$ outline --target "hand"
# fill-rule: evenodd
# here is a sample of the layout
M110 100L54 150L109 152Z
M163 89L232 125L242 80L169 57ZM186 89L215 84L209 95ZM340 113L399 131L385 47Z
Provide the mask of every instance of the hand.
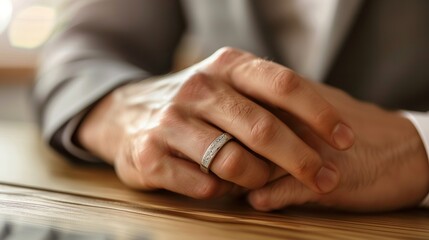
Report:
M329 146L293 116L278 109L273 109L277 116L285 122L307 143L315 149L326 163L334 165L342 175L338 188L327 194L319 194L312 191L291 176L285 176L257 190L252 191L248 196L249 202L257 209L265 211L283 208L290 205L297 205L307 203L313 203L324 206L342 209L349 211L380 211L398 209L418 205L429 191L429 168L427 156L422 142L416 130L410 121L402 117L399 113L386 111L373 105L356 100L339 90L320 84L313 83L314 88L334 106L355 132L355 144L346 151L338 151Z
M209 59L185 71L155 79L150 79L118 88L99 102L84 120L78 131L78 138L81 144L96 155L115 165L118 176L127 184L133 187L146 190L157 189L165 189L197 198L205 198L219 196L229 192L234 185L250 189L256 189L265 185L272 176L273 169L266 159L275 163L304 183L308 187L314 191L320 193L332 191L337 185L339 180L338 171L325 164L317 153L297 136L279 119L267 110L235 90L226 73L236 68L233 78L244 83L248 73L247 69L224 61L232 51L227 49L219 52ZM314 90L310 85L288 76L286 70L275 75L276 84L264 86L262 81L249 84L249 88L273 100L283 109L300 117L311 128L329 144L338 149L345 149L353 145L353 134L331 105ZM233 141L224 146L214 160L211 168L212 174L208 175L201 172L198 165L204 152L210 143L223 132L229 132L240 142ZM248 55L250 63L259 63L259 58ZM222 71L210 72L206 69L217 69Z

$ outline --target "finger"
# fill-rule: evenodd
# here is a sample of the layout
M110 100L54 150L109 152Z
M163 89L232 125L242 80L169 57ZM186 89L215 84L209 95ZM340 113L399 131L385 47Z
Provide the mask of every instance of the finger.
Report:
M230 133L245 145L258 154L276 164L297 178L310 188L318 192L330 192L336 187L339 181L339 175L335 168L324 165L318 153L311 148L298 137L284 124L271 113L238 93L228 85L217 82L211 86L212 90L205 90L205 99L201 100L194 104L192 108L199 117Z
M146 137L144 138L135 140L119 153L119 157L115 163L115 168L120 179L129 186L137 189L146 190L164 189L195 198L200 199L204 199L216 197L224 195L232 188L232 184L221 180L214 176L205 174L200 171L197 165L186 160L170 156L160 141L150 140Z
M270 173L268 165L265 161L258 158L248 151L235 141L231 140L223 146L221 150L216 155L212 161L211 168L212 172L222 179L229 181L246 188L252 189L259 188L267 183ZM214 140L223 133L221 131L206 123L196 119L191 120L187 119L181 126L174 125L174 131L168 131L167 141L170 148L183 154L199 165L206 150L213 140Z
M310 202L315 202L320 196L304 186L303 184L291 176L285 176L275 181L260 189L256 190L252 190L248 195L248 200L251 205L256 209L262 211L269 211L284 208L288 206L295 205L301 205Z
M330 145L338 149L346 149L352 146L354 141L354 135L352 131L342 119L333 106L326 101L321 95L316 92L310 84L293 71L285 67L275 63L258 58L248 53L229 48L218 51L212 58L213 63L209 64L206 71L212 75L230 82L234 88L247 95L280 108L294 115L305 123Z
M164 175L160 175L154 179L155 183L156 184L167 190L175 192L198 199L208 199L222 196L229 192L233 189L233 184L222 180L212 175L207 175L200 170L198 165L183 159L177 158L169 158L165 163L167 166L167 170Z

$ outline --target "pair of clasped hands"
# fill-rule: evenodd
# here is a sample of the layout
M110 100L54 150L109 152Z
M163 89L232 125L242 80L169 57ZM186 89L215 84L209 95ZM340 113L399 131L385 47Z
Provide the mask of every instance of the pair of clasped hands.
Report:
M233 48L223 48L204 61L180 72L121 86L100 100L83 121L76 135L80 144L97 156L114 165L118 176L126 184L134 188L145 190L165 189L195 198L206 199L244 191L250 204L257 210L267 211L308 203L352 211L384 211L418 205L429 190L429 169L424 146L412 123L397 112L390 112L373 105L356 100L341 91L325 85L308 81L288 68ZM200 170L201 158L211 142L224 132L231 134L235 138L224 145L214 159L208 175Z

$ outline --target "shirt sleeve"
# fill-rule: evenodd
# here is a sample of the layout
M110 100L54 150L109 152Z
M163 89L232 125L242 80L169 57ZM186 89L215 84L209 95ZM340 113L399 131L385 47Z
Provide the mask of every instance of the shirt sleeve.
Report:
M175 50L180 41L185 26L179 1L103 0L63 0L61 6L55 32L43 50L40 60L36 82L33 89L33 97L37 116L43 137L50 146L63 155L74 160L89 160L93 158L75 144L72 137L83 118L96 102L116 88L133 81L139 81L154 75L160 75L170 72Z
M406 117L413 123L417 130L423 142L426 152L428 160L429 162L429 112L425 113L421 112L404 112L404 116ZM428 194L421 203L421 206L429 208L429 192Z

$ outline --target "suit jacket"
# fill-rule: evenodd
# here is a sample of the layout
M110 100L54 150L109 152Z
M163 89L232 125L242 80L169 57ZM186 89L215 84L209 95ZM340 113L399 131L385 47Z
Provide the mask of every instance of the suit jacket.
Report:
M184 33L190 29L202 40L202 55L208 54L217 48L227 45L241 48L255 53L259 55L277 59L276 48L272 43L272 35L264 25L264 17L258 10L258 1L203 0L163 1L131 0L66 1L63 6L63 14L55 33L46 47L42 58L34 93L39 118L45 139L56 149L69 157L76 158L64 145L64 132L71 119L89 109L95 102L113 89L127 82L141 80L153 75L163 74L171 71L174 53ZM413 110L429 110L429 0L374 0L364 1L353 24L347 25L348 33L341 38L345 39L333 56L330 64L327 64L325 82L343 89L359 99L370 101L388 108L397 108ZM239 33L221 28L237 17L244 19L236 29L240 29ZM208 11L196 11L195 5ZM220 35L219 30L228 31Z

